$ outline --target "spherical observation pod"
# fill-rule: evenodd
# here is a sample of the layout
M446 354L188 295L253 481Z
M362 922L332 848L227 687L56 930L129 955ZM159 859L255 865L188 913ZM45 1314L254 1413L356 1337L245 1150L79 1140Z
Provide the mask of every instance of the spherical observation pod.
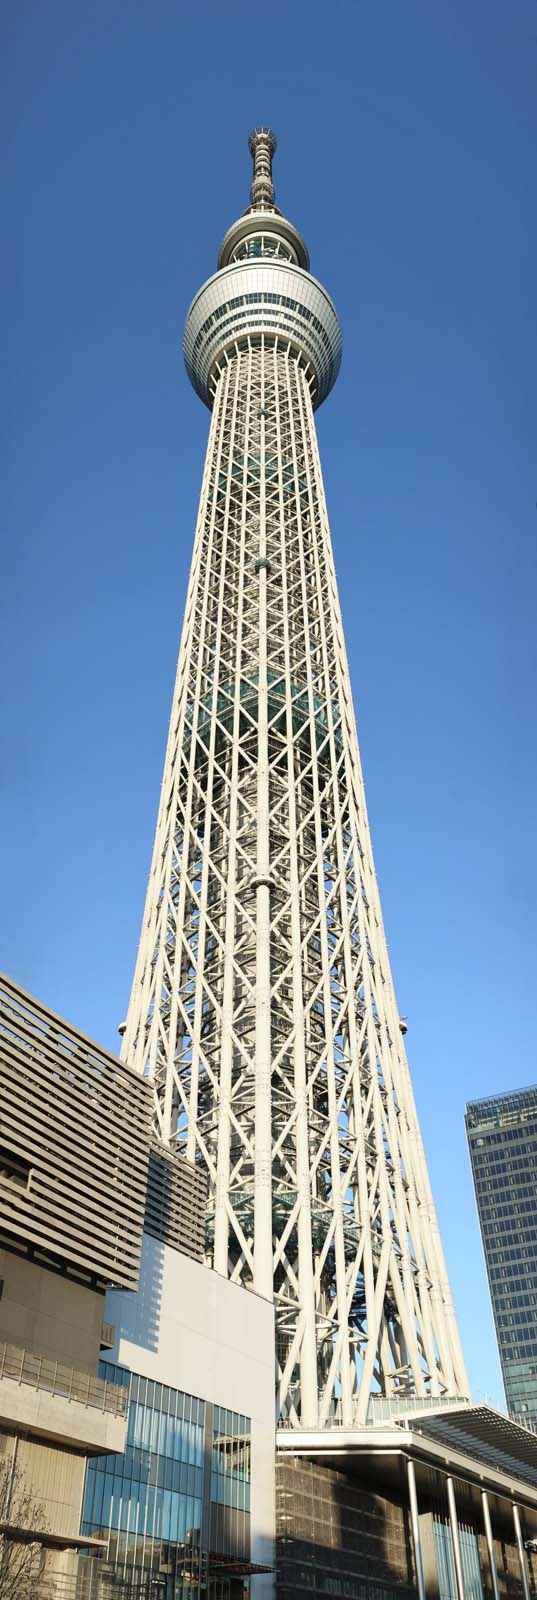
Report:
M188 375L196 391L208 406L212 408L211 375L228 348L245 337L263 334L279 338L297 349L310 365L314 376L312 391L315 409L324 400L336 381L341 361L341 331L334 305L321 284L307 272L289 262L260 259L234 264L217 273L204 284L194 299L187 315L183 349Z

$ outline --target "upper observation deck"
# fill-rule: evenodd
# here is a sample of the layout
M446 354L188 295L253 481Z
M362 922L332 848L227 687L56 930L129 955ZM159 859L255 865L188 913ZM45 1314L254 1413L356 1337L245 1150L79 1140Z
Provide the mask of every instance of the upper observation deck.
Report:
M262 336L296 349L310 369L313 403L315 408L324 400L336 381L341 361L341 332L335 306L324 288L309 272L309 254L300 233L276 208L272 172L272 157L277 143L270 129L264 127L255 129L248 140L254 167L249 208L227 231L218 258L218 270L197 293L187 315L184 338L184 357L190 380L203 401L212 408L215 375L235 346Z

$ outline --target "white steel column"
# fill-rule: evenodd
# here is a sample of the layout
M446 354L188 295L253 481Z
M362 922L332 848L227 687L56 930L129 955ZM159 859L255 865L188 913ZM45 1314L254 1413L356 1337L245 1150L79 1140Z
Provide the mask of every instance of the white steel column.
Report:
M525 1600L531 1600L531 1594L529 1584L522 1531L518 1506L513 1503L513 1518L519 1558L521 1574Z
M228 1272L230 1159L231 1137L231 1097L233 1066L233 1045L232 1032L233 1014L236 875L237 871L238 791L238 731L240 708L240 699L236 689L239 679L242 638L242 607L245 566L245 516L243 511L240 520L240 546L241 556L238 567L236 647L235 652L235 691L233 699L233 740L231 756L231 783L227 863L227 891L225 913L222 990L222 1013L217 1167L215 1191L214 1252L214 1268L225 1276ZM222 382L232 382L232 405L230 423L231 446L229 455L232 460L236 434L239 391L239 369L230 367ZM227 471L224 519L229 521L232 478ZM197 1016L198 1026L194 1038L199 1034L202 992L200 985L197 994L198 1009ZM249 362L246 381L248 395L251 375ZM195 1144L192 1144L191 1160L195 1154Z
M500 1600L500 1595L494 1548L494 1543L487 1492L483 1489L481 1493L483 1516L490 1571L494 1600Z
M418 1593L419 1600L426 1600L422 1553L419 1523L419 1515L416 1486L414 1464L411 1458L407 1458L407 1471L412 1532L416 1569Z
M256 1019L255 1042L255 1189L254 1212L254 1287L258 1293L271 1297L273 1291L272 1232L271 1007L270 804L269 769L267 646L267 582L265 408L265 352L262 346L261 357L262 369L259 395L260 449L259 493L259 536L256 565L259 597L258 696L257 731L257 831L256 892Z
M300 874L298 829L301 818L295 779L297 757L293 739L293 663L290 629L283 631L283 660L285 679L287 757L287 779L289 814L290 945L292 963L293 1069L296 1122L295 1128L299 1311L296 1339L300 1349L300 1414L302 1426L313 1427L317 1420L318 1396L317 1349L309 1145L309 1130L304 1002L302 966ZM279 558L282 578L282 612L288 616L293 594L292 573L287 571L286 510L282 479L279 475L277 509L280 526ZM276 407L276 446L278 459L283 459L282 412L279 403ZM290 415L292 410L290 360L288 353L285 359L286 392ZM275 350L273 357L273 382L275 396L278 388L279 360ZM292 453L296 471L296 452Z
M464 1583L456 1501L453 1478L448 1474L446 1481L454 1563L458 1600L464 1600Z

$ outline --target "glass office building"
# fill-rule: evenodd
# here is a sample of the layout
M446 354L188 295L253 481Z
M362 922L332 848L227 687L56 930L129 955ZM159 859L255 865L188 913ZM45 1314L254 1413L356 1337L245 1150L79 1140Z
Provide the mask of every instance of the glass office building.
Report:
M88 1467L82 1526L84 1536L106 1540L106 1564L122 1594L166 1600L190 1600L201 1589L222 1600L240 1591L250 1567L250 1419L103 1361L100 1374L129 1389L128 1435L124 1456L98 1456Z
M472 1102L467 1107L465 1119L480 1223L508 1409L512 1417L537 1430L537 1086Z

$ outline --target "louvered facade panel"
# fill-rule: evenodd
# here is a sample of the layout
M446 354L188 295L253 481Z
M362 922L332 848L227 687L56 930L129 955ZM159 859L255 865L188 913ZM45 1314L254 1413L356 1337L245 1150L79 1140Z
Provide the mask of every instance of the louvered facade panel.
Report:
M67 1269L96 1284L133 1288L137 1285L149 1154L151 1095L145 1080L5 977L0 977L0 1236L2 1243L34 1254L38 1260L54 1258Z
M162 1242L199 1261L203 1260L205 1233L205 1214L208 1186L206 1177L201 1168L170 1152L155 1139L150 1151L144 1231Z

